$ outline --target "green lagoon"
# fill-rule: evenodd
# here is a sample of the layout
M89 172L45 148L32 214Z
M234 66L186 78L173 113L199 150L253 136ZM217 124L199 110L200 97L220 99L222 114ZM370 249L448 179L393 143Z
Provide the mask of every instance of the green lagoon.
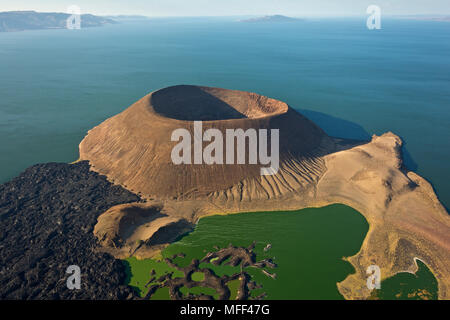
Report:
M438 284L436 279L432 273L424 263L419 260L418 259L417 264L419 268L416 274L405 272L397 274L390 278L384 280L381 284L381 289L373 292L371 297L372 299L393 300L438 300Z
M266 212L244 213L223 216L219 215L202 218L193 232L185 236L162 251L163 257L170 257L178 253L185 253L185 258L176 258L175 262L181 266L186 265L195 258L201 258L209 251L214 251L215 246L222 248L230 245L247 247L255 240L257 259L272 258L278 267L270 271L278 274L276 279L269 278L258 269L250 268L246 269L257 283L262 284L263 288L252 291L252 295L257 295L263 292L267 293L267 299L343 299L337 289L336 283L343 280L354 271L353 267L341 258L356 254L361 246L369 227L364 217L352 208L338 204L320 208L313 208L287 212ZM139 261L131 257L127 264L132 275L128 282L145 295L145 285L149 279L151 269L155 269L158 275L173 270L164 263L149 259ZM218 274L237 272L239 267L222 266L212 268ZM269 243L273 246L267 251L262 250Z
M276 279L269 278L256 268L246 268L252 279L264 287L250 291L253 297L265 292L267 299L343 299L335 285L354 272L354 268L342 258L352 256L358 252L368 231L369 226L366 219L357 211L341 203L319 208L310 208L294 211L239 213L239 214L210 216L200 219L194 231L172 244L162 251L162 257L171 257L179 253L185 253L185 258L177 257L174 261L180 266L187 266L194 258L201 259L207 252L226 247L230 244L246 247L255 240L257 259L272 258L278 267L267 271L278 274ZM418 261L419 270L417 274L401 273L382 281L382 289L374 291L371 299L437 299L437 281L424 263ZM182 277L182 273L168 266L165 262L152 259L138 260L133 257L124 261L128 271L127 284L131 285L144 297L147 291L146 285L150 278L150 273L153 268L157 277L169 272L174 272L174 277ZM203 263L204 266L213 269L217 275L231 274L239 271L239 267L225 265L215 266ZM160 288L151 299L169 299L168 288ZM193 293L216 294L211 288L194 287L189 290ZM237 280L228 284L233 298L239 284ZM265 252L264 247L269 243L273 246ZM203 277L199 274L193 276L193 280L198 277L198 282ZM186 288L181 288L183 293L187 292Z

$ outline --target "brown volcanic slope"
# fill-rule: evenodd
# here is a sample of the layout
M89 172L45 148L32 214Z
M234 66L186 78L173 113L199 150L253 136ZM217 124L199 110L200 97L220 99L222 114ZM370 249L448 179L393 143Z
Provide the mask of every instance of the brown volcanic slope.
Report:
M287 170L299 175L304 175L304 179L316 179L323 168L320 163L315 163L312 158L323 151L325 145L333 147L333 141L317 126L282 102L253 93L215 88L191 86L175 86L156 91L146 96L121 113L109 119L91 130L80 145L80 158L89 160L94 169L132 191L141 193L145 198L167 199L201 197L219 191L231 188L246 178L259 178L261 165L174 165L171 160L171 151L178 142L171 142L171 134L175 129L186 128L193 134L193 120L203 120L203 130L214 128L221 130L224 136L226 129L253 129L290 128L280 131L280 162L287 165ZM295 189L304 180L290 181L285 185L279 183L281 190L275 190L266 183L254 188L253 193L263 193L271 196L283 191L284 188ZM299 159L304 160L304 164L298 164Z
M422 259L438 279L440 299L450 299L450 217L437 198L430 184L415 173L406 171L401 164L401 138L391 133L374 136L370 142L358 143L328 137L319 127L281 102L252 93L212 88L185 86L176 86L157 91L145 97L120 114L107 120L90 131L80 145L80 158L91 162L92 169L131 190L142 193L148 202L115 206L99 216L94 232L105 250L118 257L149 257L192 227L199 218L206 215L253 211L292 210L335 203L341 203L351 206L363 214L371 227L358 254L347 259L357 271L337 285L344 298L362 299L371 295L366 285L366 268L373 264L379 265L383 279L403 271L416 272L415 258ZM218 129L255 128L280 129L280 170L274 176L260 176L259 165L173 165L170 157L171 149L176 143L170 141L172 130L179 128L192 129L192 120L203 120L204 130L213 127Z

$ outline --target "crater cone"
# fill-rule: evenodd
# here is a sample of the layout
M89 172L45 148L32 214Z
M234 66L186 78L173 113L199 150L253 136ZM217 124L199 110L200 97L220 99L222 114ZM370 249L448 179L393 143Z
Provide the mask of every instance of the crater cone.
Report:
M225 138L225 129L280 129L280 169L276 176L292 174L296 177L284 185L289 190L289 185L306 183L320 174L322 166L314 159L333 146L333 141L315 124L291 108L286 103L254 93L217 88L186 85L179 85L158 90L147 95L119 114L108 119L90 131L80 144L80 159L89 160L93 170L105 175L111 180L136 193L140 193L147 198L170 199L216 196L222 195L227 198L234 193L232 189L245 181L254 189L247 191L255 196L271 197L282 193L281 188L274 187L268 179L260 176L260 168L267 167L259 164L248 164L248 148L246 148L246 164L190 164L174 165L171 159L172 148L179 142L171 142L172 131L181 128L187 129L193 137L193 121L203 121L203 132L210 128L219 129ZM211 142L204 142L204 148Z
M175 86L151 93L135 103L129 108L92 129L80 144L81 159L90 161L92 169L108 177L131 191L138 192L151 201L114 206L100 216L94 230L94 234L105 250L116 257L134 256L144 258L151 257L174 239L192 229L199 218L207 215L245 212L297 210L308 207L319 207L334 203L346 204L363 214L370 226L369 231L358 253L347 260L355 267L355 272L337 285L345 299L366 299L372 293L367 288L367 267L375 262L386 279L399 272L416 272L415 259L420 259L428 265L439 282L439 298L448 299L450 295L449 238L450 219L447 212L438 199L431 184L415 173L408 171L402 166L400 137L389 132L365 142L328 137L320 128L284 103L254 93L196 86ZM202 120L203 130L215 128L224 133L226 129L279 129L280 155L279 171L273 176L260 176L260 165L173 165L171 158L171 150L178 142L171 142L172 131L183 127L192 133L194 120Z

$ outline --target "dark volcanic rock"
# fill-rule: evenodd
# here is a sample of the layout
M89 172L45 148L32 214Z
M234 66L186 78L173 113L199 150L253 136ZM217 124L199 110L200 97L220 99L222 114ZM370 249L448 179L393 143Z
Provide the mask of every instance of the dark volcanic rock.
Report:
M128 299L136 297L134 291L124 284L125 270L120 261L107 254L96 252L97 242L92 232L98 216L111 207L117 204L140 201L139 197L128 191L107 181L105 177L90 171L87 161L71 165L60 163L52 163L36 165L29 168L18 177L0 186L0 299ZM66 286L66 280L70 275L65 273L69 265L78 265L81 269L81 290L69 290Z

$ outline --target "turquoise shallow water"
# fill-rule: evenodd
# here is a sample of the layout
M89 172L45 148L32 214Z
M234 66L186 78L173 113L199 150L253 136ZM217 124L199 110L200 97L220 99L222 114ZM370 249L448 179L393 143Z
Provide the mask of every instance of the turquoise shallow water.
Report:
M122 110L150 91L173 84L197 84L253 91L286 101L295 108L299 109L333 135L356 138L365 138L391 130L406 141L407 165L432 182L445 205L450 206L450 150L449 137L450 115L450 23L406 20L383 20L383 30L370 31L365 28L365 19L318 19L295 23L269 24L253 24L237 23L234 18L188 19L178 18L78 30L55 30L0 33L0 181L5 182L29 166L39 162L60 161L69 162L77 159L78 144L90 128Z

